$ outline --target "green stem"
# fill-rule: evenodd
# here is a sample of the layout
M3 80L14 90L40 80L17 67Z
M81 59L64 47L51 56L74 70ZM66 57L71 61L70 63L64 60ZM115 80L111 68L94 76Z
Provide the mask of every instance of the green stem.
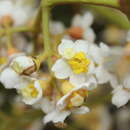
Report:
M46 7L46 2L48 1L44 0L43 0L42 5L43 5L42 12L42 24L43 36L44 48L43 53L46 53L48 55L48 59L47 63L48 61L49 70L50 70L52 63L51 57L52 55L52 50L50 37L49 28L49 23L50 9L47 5Z
M2 36L6 34L7 34L7 32L11 33L22 32L32 31L34 30L30 27L24 26L20 26L22 27L15 27L4 29L0 29L0 36Z
M73 3L82 3L86 4L99 5L109 6L115 8L119 8L119 4L118 0L48 0L48 5L51 6L59 4L63 4L68 3L66 4Z

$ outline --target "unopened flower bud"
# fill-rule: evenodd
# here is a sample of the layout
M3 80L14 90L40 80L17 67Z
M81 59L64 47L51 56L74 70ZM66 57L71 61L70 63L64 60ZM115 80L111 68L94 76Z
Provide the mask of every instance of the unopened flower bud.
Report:
M18 56L20 57L16 57L12 62L10 66L14 69L13 70L19 74L23 74L27 75L31 74L36 71L36 67L37 68L34 60L33 59L33 58L26 56Z

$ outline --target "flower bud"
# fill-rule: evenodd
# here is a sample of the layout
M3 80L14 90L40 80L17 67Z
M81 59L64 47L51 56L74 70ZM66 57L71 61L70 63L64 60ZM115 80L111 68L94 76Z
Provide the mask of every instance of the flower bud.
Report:
M19 74L23 74L27 75L31 74L36 71L36 67L35 60L33 60L33 58L26 56L20 56L18 57L17 57L14 59L13 60L10 66L11 66L13 70Z

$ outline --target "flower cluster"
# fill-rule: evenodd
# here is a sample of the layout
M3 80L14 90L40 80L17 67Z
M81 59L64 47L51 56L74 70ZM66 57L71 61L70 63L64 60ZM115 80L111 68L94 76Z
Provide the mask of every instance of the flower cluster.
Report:
M120 48L108 47L106 43L100 42L99 44L95 42L96 37L92 26L94 18L91 12L86 12L82 15L75 15L69 28L66 28L63 23L51 20L49 24L50 26L50 31L52 38L53 43L50 52L55 52L52 54L48 54L49 46L46 42L41 53L41 43L43 40L43 36L41 39L41 33L39 27L30 33L12 35L8 30L9 29L27 23L29 19L28 15L33 16L35 11L32 11L32 7L26 6L22 7L22 0L14 3L8 0L5 1L1 0L0 3L0 28L7 30L7 37L0 40L1 44L2 42L5 44L0 45L0 81L6 89L15 89L18 94L20 98L26 105L30 105L36 109L41 109L45 114L43 121L45 124L52 121L54 123L58 125L60 124L64 124L65 119L71 114L84 114L89 112L90 110L86 105L87 99L90 93L99 86L103 84L110 83L113 89L112 103L119 107L120 107L126 104L130 98L130 76L129 72L124 74L120 71L115 68L122 68L122 60L126 61L126 66L124 67L129 66L130 58L130 43L128 43L124 50L121 46ZM40 66L44 61L48 66L44 68ZM127 42L129 42L129 33L128 32ZM49 39L44 37L45 42ZM37 52L40 52L41 54L37 56ZM26 35L26 38L23 38L23 35ZM33 45L32 46L33 42L38 44ZM31 37L35 36L35 40ZM119 55L122 59L118 59ZM16 45L17 42L21 43ZM110 67L114 64L114 67ZM122 71L128 71L123 69ZM114 68L114 71L111 69Z

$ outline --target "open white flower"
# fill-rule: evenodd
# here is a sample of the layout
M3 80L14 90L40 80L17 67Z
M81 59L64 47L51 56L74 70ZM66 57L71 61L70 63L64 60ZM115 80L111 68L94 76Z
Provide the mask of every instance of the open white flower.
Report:
M41 85L40 80L32 80L28 79L30 80L24 80L24 82L22 82L19 84L17 86L18 93L21 95L22 101L26 104L32 105L33 104L39 101L40 101L40 100L42 97L43 92L42 87L42 83Z
M71 113L76 114L84 114L88 112L89 112L89 108L85 106L83 106L84 101L85 103L85 98L87 97L88 91L86 86L89 86L91 84L88 84L85 86L75 87L71 84L68 83L69 87L68 92L66 91L62 91L65 92L63 97L61 97L61 99L57 102L56 107L53 111L49 112L44 118L44 123L47 123L51 121L55 123L59 123L59 122L63 123L67 116L69 116ZM67 87L66 86L68 84L64 83L66 84L62 87L66 87L66 88L63 88L63 90L65 89L66 90Z
M94 42L95 38L95 34L92 28L91 27L91 26L93 22L93 18L94 20L92 13L88 12L86 12L83 16L79 15L80 14L75 15L73 19L72 20L72 26L69 30L69 32L70 36L71 36L77 39L77 38L79 39L83 38L84 40L88 40L90 42Z
M26 23L27 21L27 19L28 21L31 15L32 17L33 10L32 12L32 7L24 5L21 4L23 4L21 0L16 1L14 2L10 0L1 0L0 3L0 19L1 19L6 16L8 16L14 21L12 21L16 27L17 26L22 25Z
M61 59L57 60L55 64L53 65L52 70L57 78L62 79L70 78L70 82L75 85L79 85L85 82L87 82L88 78L90 80L89 76L90 77L96 76L98 83L104 83L109 81L110 77L109 73L104 69L103 64L104 59L106 52L104 49L105 47L100 48L97 46L96 45L87 43L87 41L79 40L78 40L74 43L73 41L69 40L62 40L62 42L59 46L58 49L59 53L62 57ZM103 52L104 50L105 52ZM104 75L105 73L105 77Z

